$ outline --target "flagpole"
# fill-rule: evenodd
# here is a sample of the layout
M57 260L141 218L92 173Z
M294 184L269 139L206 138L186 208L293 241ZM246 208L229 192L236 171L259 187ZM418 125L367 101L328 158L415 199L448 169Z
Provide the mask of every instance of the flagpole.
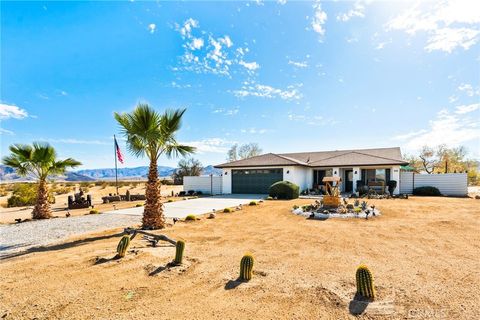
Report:
M115 167L115 181L116 191L117 195L119 195L118 186L118 181L117 164L117 153L116 142L116 138L114 134L114 149Z

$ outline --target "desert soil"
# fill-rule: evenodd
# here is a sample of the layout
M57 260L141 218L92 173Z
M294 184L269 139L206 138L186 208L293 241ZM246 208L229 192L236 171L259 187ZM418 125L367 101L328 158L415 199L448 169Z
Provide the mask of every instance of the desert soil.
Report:
M86 194L91 194L93 199L93 204L96 209L101 212L110 211L116 209L121 209L134 207L138 204L143 204L145 201L138 201L126 202L126 201L103 204L101 198L110 194L116 193L115 187L111 186L104 188L100 186L93 187L90 187ZM31 219L31 211L33 210L33 206L27 207L16 207L12 208L0 207L0 224L6 224L15 223L15 219ZM74 194L73 191L69 193L55 196L55 204L51 204L53 217L65 218L67 211L68 196ZM178 200L182 198L169 197L173 192L176 193L183 190L183 186L175 186L163 185L161 188L162 196L168 199ZM119 187L119 194L125 194L128 189L132 195L137 194L145 194L145 189L144 185L135 186ZM88 214L91 208L82 209L68 210L71 216L78 216ZM7 200L10 194L0 198L0 205L6 206ZM76 189L78 192L78 185Z
M168 267L176 249L165 242L154 248L136 236L125 259L114 260L115 249L120 237L119 230L86 235L40 251L0 261L0 315L7 319L338 319L355 319L352 313L363 312L359 319L479 319L480 284L478 255L480 250L479 200L454 198L411 198L407 200L372 200L384 215L369 220L351 219L307 220L291 213L292 204L307 204L312 200L270 201L228 214L218 213L215 219L203 219L193 222L179 222L162 232L168 236L186 241L186 263L180 267ZM373 273L378 296L375 302L369 304L352 301L355 294L355 270L360 263L368 264ZM246 251L255 255L254 278L248 283L236 282L241 257Z

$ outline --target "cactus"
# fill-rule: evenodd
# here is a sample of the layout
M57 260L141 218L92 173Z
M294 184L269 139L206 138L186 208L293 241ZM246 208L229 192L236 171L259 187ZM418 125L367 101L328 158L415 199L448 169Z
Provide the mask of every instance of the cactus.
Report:
M375 299L375 290L373 280L373 276L367 266L362 264L358 268L356 272L356 279L357 293L366 298L373 300Z
M239 278L244 281L249 281L250 279L251 281L253 268L254 260L253 256L249 253L246 253L242 258L240 264L240 276Z
M185 242L181 240L178 240L176 244L176 252L175 256L174 263L178 265L182 264L183 259L183 255L185 247Z
M123 258L125 255L128 248L130 244L130 238L128 235L124 235L119 242L117 248L117 257L119 258Z
M360 203L360 202L358 199L354 201L354 207L359 207Z

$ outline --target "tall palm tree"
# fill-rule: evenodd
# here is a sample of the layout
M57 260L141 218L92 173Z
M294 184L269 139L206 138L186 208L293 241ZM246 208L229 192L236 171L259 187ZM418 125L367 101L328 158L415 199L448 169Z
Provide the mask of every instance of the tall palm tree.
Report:
M137 157L142 157L146 155L150 161L147 185L146 186L146 202L142 221L144 229L159 229L165 227L165 219L163 211L163 205L161 201L160 190L161 183L158 178L158 160L163 154L169 158L180 155L184 156L195 151L194 147L179 144L176 140L175 136L181 126L181 120L183 115L186 110L168 110L161 114L148 105L140 103L131 113L115 113L114 117L120 125L127 140L127 145L130 152Z
M82 164L71 158L63 160L58 160L55 149L47 143L34 142L32 145L16 144L10 146L11 155L4 157L2 163L16 169L16 173L22 176L33 175L38 181L38 187L36 203L32 212L33 219L44 219L52 217L48 199L48 192L47 177L51 175L64 174L67 168L73 168Z

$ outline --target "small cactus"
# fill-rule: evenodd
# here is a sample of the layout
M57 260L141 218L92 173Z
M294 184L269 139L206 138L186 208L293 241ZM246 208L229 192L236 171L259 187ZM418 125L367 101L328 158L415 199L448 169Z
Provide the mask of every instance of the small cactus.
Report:
M360 203L360 202L358 199L354 201L354 207L359 207Z
M174 263L178 265L182 264L183 259L183 255L185 247L185 242L181 240L178 240L176 244L176 252L175 256Z
M246 253L242 258L240 264L240 276L239 278L243 281L247 281L251 280L252 277L254 260L253 256L249 253Z
M367 202L366 201L362 201L361 206L361 207L364 212L367 208Z
M119 258L123 258L125 255L128 248L130 244L130 238L128 235L124 235L119 242L117 246L117 257Z
M362 264L358 268L356 272L356 279L357 293L366 298L373 300L375 299L375 290L373 280L373 276L367 266Z

